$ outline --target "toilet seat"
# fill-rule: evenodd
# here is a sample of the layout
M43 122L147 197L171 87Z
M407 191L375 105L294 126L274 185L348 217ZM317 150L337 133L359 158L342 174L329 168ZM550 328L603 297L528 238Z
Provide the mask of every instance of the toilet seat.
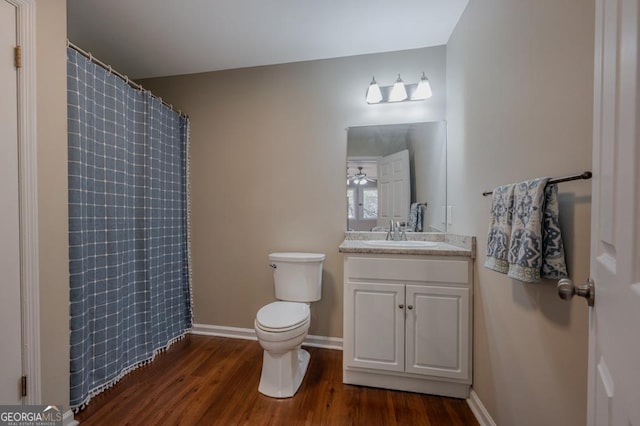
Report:
M256 316L256 325L264 331L275 333L286 332L303 326L310 318L310 310L308 305L304 303L294 302L277 301L264 306L259 310Z

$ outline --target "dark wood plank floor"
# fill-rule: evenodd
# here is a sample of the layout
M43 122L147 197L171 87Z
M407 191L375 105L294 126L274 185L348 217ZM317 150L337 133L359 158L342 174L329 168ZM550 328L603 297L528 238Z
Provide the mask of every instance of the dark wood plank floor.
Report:
M75 416L83 425L311 425L422 425L442 426L478 425L465 400L347 385L342 384L342 351L307 348L311 354L309 369L299 390L293 398L280 400L267 397L257 391L262 361L262 350L257 342L192 335L173 345L167 352L158 356L154 362L131 373L111 389L94 398L84 410Z

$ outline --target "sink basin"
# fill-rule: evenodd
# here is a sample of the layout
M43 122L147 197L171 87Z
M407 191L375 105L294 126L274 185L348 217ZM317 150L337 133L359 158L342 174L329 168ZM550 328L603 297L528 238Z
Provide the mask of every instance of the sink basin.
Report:
M363 240L362 243L366 245L374 247L395 248L430 248L438 246L438 242L428 241L423 241L413 240L403 241L381 240Z

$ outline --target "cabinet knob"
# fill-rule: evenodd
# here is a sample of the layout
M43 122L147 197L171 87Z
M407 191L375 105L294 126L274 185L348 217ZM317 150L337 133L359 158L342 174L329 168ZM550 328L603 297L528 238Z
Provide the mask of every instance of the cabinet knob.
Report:
M399 308L402 309L404 308L404 305L403 304L399 304Z
M414 309L413 308L413 305L409 305L406 307L410 310Z

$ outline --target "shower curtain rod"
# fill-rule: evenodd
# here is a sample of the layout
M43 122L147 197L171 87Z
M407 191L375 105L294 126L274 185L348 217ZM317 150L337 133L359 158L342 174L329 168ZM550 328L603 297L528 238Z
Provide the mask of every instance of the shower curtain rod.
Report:
M591 179L592 175L591 171L582 172L584 173L563 177L550 179L547 183L547 185L576 180L580 180L585 179L583 180ZM487 191L482 193L483 196L491 195L494 191Z
M181 110L176 110L173 105L166 102L160 97L155 95L150 91L139 84L133 81L127 76L112 68L111 65L106 64L98 59L90 52L84 50L71 42L67 39L67 46L72 48L87 58L93 63L101 67L125 81L126 84L138 90L149 93L154 98L158 100L173 111L188 119L188 115L182 114Z

